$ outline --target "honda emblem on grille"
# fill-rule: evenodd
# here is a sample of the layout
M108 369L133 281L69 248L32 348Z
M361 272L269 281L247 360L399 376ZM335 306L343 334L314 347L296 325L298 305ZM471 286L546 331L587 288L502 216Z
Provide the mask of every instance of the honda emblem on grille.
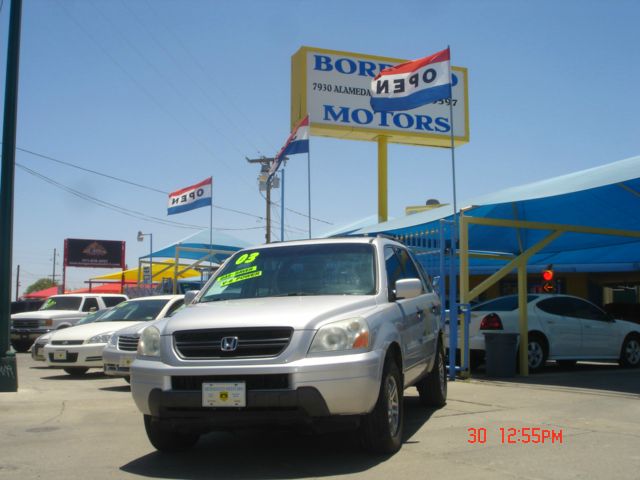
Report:
M232 337L222 337L220 347L222 351L231 352L236 350L238 346L238 339L237 335Z

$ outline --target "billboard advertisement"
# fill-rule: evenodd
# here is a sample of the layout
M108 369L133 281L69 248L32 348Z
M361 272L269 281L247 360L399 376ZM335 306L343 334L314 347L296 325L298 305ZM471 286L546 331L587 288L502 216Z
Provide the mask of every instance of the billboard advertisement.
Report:
M361 140L376 141L379 136L387 136L388 142L395 143L441 147L451 147L451 125L449 99L439 101L411 110L400 112L374 112L370 105L370 88L372 79L385 68L408 61L401 59L306 47L302 47L292 57L291 116L291 129L308 113L312 135ZM469 142L468 95L467 69L453 66L452 70L453 90L453 132L456 146Z
M64 247L64 266L79 267L106 268L124 268L125 260L125 241L118 241L87 239L65 239Z

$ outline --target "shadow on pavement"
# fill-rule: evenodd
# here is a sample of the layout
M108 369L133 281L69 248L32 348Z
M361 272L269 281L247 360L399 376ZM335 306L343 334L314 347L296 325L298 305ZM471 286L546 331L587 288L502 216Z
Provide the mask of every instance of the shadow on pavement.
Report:
M42 380L53 380L57 381L62 380L83 381L111 379L107 376L101 371L97 371L95 372L88 372L84 374L80 375L71 375L64 373L58 375L50 376L44 377L46 376L41 377ZM63 370L54 369L60 372Z
M527 377L518 376L511 378L489 378L482 372L476 372L472 377L477 380L497 380L504 382L533 385L600 390L602 391L640 395L640 369L624 369L613 363L579 362L572 366L560 366L553 362L549 362L540 372L531 374Z
M131 391L130 386L126 384L125 385L106 387L102 387L98 390L104 391L113 392L125 392L127 393Z
M285 479L307 477L321 477L348 474L359 474L387 460L388 456L369 454L362 449L356 432L345 432L326 434L307 434L291 430L244 430L232 433L211 433L202 437L196 447L190 451L174 454L151 453L122 466L120 470L137 475L158 478L207 479ZM434 413L435 409L428 409L419 405L417 397L405 398L405 418L404 443L412 443L410 439Z

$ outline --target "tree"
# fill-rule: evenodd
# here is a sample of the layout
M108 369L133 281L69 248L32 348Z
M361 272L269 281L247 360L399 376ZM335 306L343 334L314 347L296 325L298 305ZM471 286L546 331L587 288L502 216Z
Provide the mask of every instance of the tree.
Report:
M57 283L48 278L41 278L26 288L25 294L27 294L45 289L52 287L57 285Z

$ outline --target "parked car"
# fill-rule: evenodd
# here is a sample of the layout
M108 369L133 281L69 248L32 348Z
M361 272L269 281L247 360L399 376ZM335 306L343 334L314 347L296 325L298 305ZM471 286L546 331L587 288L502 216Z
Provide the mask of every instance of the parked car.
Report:
M403 427L403 389L417 387L422 405L441 407L446 401L447 387L439 317L440 301L427 276L406 247L385 237L312 240L276 243L236 252L187 306L171 317L157 321L143 329L138 345L138 354L131 368L131 394L143 415L146 432L151 444L160 451L174 451L192 447L203 433L218 429L228 430L274 424L357 428L364 446L374 452L393 453L401 447Z
M560 363L572 364L579 360L615 360L625 367L640 367L640 325L624 320L616 319L594 304L584 299L572 296L559 294L529 294L527 299L528 329L528 363L530 371L540 370L548 360L554 360ZM501 297L472 306L469 330L469 342L472 361L481 361L485 352L485 332L519 333L518 295L510 295ZM459 337L459 346L463 338Z
M31 357L37 361L45 361L44 348L49 342L54 332L49 332L42 335L36 339L30 349ZM112 310L113 307L103 309L93 312L80 319L75 325L76 326L94 322L105 315Z
M117 331L110 337L109 341L103 351L103 364L105 375L124 377L129 382L130 367L136 356L138 341L142 330L147 327L147 323L128 326ZM158 320L172 315L184 306L184 295L170 295L166 304L158 314L154 320Z
M127 295L115 294L62 294L49 297L37 311L25 312L11 315L11 325L10 336L13 347L18 351L27 351L36 339L41 335L52 331L69 327L73 325L89 313L95 311L110 307L128 299Z
M101 318L91 323L67 328L53 333L44 349L45 360L48 366L63 368L69 375L82 375L90 368L103 368L102 352L113 333L125 327L156 319L166 309L168 304L176 296L170 295L135 298L119 304Z

